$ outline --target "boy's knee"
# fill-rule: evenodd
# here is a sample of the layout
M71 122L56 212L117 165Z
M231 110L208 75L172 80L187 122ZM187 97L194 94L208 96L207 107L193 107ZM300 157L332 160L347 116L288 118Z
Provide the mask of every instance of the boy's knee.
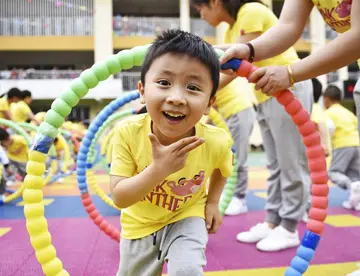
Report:
M173 262L171 263L169 263L168 270L168 275L171 276L190 276L188 275L195 276L202 276L203 274L203 268L201 265L193 263Z

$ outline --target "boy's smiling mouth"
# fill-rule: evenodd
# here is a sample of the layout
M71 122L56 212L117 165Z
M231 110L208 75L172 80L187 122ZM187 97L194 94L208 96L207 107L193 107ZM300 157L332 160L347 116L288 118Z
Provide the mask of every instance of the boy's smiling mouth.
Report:
M181 113L168 111L164 111L162 112L165 117L171 122L175 122L173 123L179 122L185 118L187 116Z

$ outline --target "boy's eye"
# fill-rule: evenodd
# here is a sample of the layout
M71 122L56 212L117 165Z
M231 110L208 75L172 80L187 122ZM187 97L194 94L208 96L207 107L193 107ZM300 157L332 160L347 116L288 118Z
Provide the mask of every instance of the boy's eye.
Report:
M187 89L194 91L201 91L201 89L195 85L188 85Z
M163 86L169 86L170 84L170 82L166 80L161 80L157 81L157 83Z

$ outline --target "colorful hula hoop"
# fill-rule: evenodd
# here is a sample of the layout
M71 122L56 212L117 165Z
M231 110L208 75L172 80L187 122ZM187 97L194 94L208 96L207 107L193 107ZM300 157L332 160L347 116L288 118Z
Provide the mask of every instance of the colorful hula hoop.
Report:
M51 159L51 165L50 170L51 170L46 176L44 179L44 185L48 184L51 180L53 176L56 172L57 168L57 165L56 150L54 145L50 148L50 152L49 156ZM38 126L29 123L23 122L19 122L16 124L23 128L32 131L37 132Z
M20 135L24 137L29 146L31 145L31 139L27 132L25 130L15 123L15 122L0 118L0 125L1 125L12 128L13 129ZM3 199L0 198L0 205L11 202L12 201L16 199L22 195L24 189L25 187L23 182L20 187L15 191L13 191Z
M120 210L113 202L113 201L100 187L96 182L94 172L92 169L94 161L94 157L90 155L91 151L91 148L94 148L103 131L105 130L107 126L111 125L114 121L119 120L130 115L136 114L136 110L132 109L129 109L116 113L108 117L96 131L96 132L92 139L91 145L88 147L81 145L81 154L85 154L87 157L86 163L87 167L78 166L77 175L83 176L85 177L81 177L82 182L78 181L78 186L80 190L81 194L88 193L87 184L88 182L95 193L106 203L110 206L118 210ZM93 135L88 131L85 137L88 139ZM120 98L113 101L114 102L118 101L123 102L123 99ZM89 215L94 221L98 225L93 217L92 218L90 212ZM83 169L87 170L86 171L85 175L83 175ZM97 121L97 117L94 120L95 123ZM96 128L92 127L93 132ZM133 96L130 101L134 99ZM108 104L111 105L112 103Z
M136 114L136 110L132 109L134 108L130 108L125 110L124 110L113 114L107 118L105 120L101 126L96 133L89 148L87 163L94 163L96 156L96 151L95 153L96 146L101 136L105 130L115 122L117 122L121 119L128 116L135 114Z
M309 214L309 220L307 224L307 230L299 247L296 255L292 260L290 266L286 271L285 276L296 276L303 275L308 268L310 261L312 260L325 226L324 222L327 216L328 198L329 189L328 184L328 177L326 164L325 153L320 143L320 138L315 125L311 120L307 111L303 108L301 104L289 90L276 93L275 96L278 102L283 105L286 111L291 117L293 121L296 125L303 139L309 163L309 167L311 175L312 185L312 195L311 208ZM247 78L256 68L249 62L233 59L222 66L223 69L231 69L236 72L238 76Z
M27 230L38 261L42 268L45 275L65 276L70 274L63 267L61 260L56 256L56 250L52 244L46 218L44 216L43 189L43 181L42 176L45 170L45 162L47 154L58 132L58 128L64 123L64 118L70 114L72 107L76 106L85 95L101 81L106 80L110 75L142 64L149 46L137 46L130 50L124 50L107 58L104 62L96 63L89 69L83 71L79 78L72 81L70 88L62 93L53 103L50 110L46 112L45 120L40 126L33 146L29 153L29 161L27 165L27 175L24 181L25 188L23 193L24 205L24 212ZM292 114L296 112L297 116L293 116L293 120L300 125L299 129L304 137L305 144L308 148L307 153L309 158L311 157L313 161L309 164L312 171L312 181L319 184L314 185L312 200L316 207L310 214L309 229L305 235L304 241L286 274L290 276L301 275L299 271L306 270L308 263L312 258L323 228L323 222L321 221L326 215L328 186L323 183L327 183L327 174L323 167L314 162L317 157L320 164L325 163L324 153L320 145L320 139L314 127L309 120L309 115L302 109L300 104L291 93L285 93L277 96L279 102L286 106L286 110ZM82 197L85 201L89 212L94 211L93 215L102 220L101 216L95 211L90 196L86 192ZM82 167L79 183L85 177L86 155L82 153L77 161ZM91 145L91 140L85 139L81 142L87 147ZM99 225L109 230L109 225L100 220ZM128 94L120 99L128 100L135 94ZM100 120L94 126L101 127ZM238 66L233 68L239 69L241 61ZM102 116L109 116L104 112ZM323 214L325 209L325 216Z
M91 184L95 184L93 187L95 191L107 204L116 209L118 209L113 202L100 188L96 183L93 171L91 170L93 166L92 163L88 163L87 161L89 149L99 129L108 118L121 107L127 103L132 101L138 98L140 94L132 92L133 93L128 93L124 96L120 97L113 101L101 111L89 127L85 137L82 141L77 159L77 176L78 184L81 194L82 202L86 211L97 226L109 236L113 239L118 242L120 241L120 233L117 228L110 224L100 215L92 201L88 191L86 182L87 178ZM127 115L128 111L122 114Z

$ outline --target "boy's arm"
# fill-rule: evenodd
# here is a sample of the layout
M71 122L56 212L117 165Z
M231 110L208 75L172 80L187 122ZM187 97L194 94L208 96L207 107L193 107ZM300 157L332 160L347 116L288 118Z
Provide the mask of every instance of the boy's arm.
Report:
M206 226L209 234L215 234L218 230L222 222L222 218L219 209L219 202L222 191L226 183L226 178L222 176L220 169L215 169L210 177L209 190L207 197L206 207L205 210Z
M207 204L218 204L219 202L222 191L226 183L226 178L222 176L222 175L219 169L215 169L212 174L210 178L209 189L207 199Z
M327 127L326 123L318 123L320 124L316 124L318 132L319 132L320 136L320 138L321 144L325 152L325 155L328 156L330 154L328 146L328 139L330 138L328 134L329 133Z
M168 176L165 175L153 165L151 165L138 174L130 178L112 175L110 177L110 191L114 202L117 207L122 208L126 208L140 201L149 193Z

